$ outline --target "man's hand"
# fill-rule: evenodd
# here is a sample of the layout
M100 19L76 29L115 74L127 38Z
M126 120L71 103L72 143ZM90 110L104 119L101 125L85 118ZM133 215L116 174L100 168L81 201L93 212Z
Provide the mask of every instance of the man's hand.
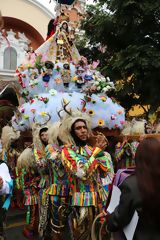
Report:
M95 146L101 148L103 151L108 145L108 141L105 136L105 135L101 133L97 133L99 134L96 136L96 142Z
M2 189L3 185L3 180L0 176L0 189Z

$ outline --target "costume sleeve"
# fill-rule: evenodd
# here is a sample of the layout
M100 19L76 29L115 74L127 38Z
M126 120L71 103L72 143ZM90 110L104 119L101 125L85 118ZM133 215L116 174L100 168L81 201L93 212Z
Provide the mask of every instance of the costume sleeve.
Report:
M48 160L52 161L53 162L57 162L55 160L57 159L58 153L58 148L57 148L53 145L50 144L46 146L48 147L45 148L46 158Z
M99 165L100 158L105 158L104 153L101 149L97 147L93 148L92 153L88 158L87 162L85 161L84 160L84 156L79 153L76 153L76 151L70 148L66 148L65 146L62 151L62 161L67 169L67 170L73 174L77 175L78 171L84 169L82 170L84 171L84 175L82 172L83 178L86 174L86 176L91 176L95 171ZM82 169L78 168L80 163L84 165ZM83 162L84 162L86 163L83 164Z
M34 153L35 161L38 167L38 168L42 168L46 167L47 163L45 156L45 151L37 149L38 148L34 148L33 152L34 150Z
M101 170L102 173L103 171L103 176L101 177L105 177L108 172L112 173L113 175L114 173L113 165L112 161L111 156L108 152L102 151L101 152L97 157L96 160L97 158L97 163L99 167Z
M49 144L45 149L46 155L46 159L54 164L55 168L59 168L58 169L62 167L63 167L63 165L61 159L61 152L59 147L58 149L58 146L53 145Z
M127 181L124 181L121 186L121 193L120 200L119 204L111 215L108 216L108 227L107 227L109 231L114 232L121 230L130 222L132 218L135 211L134 207L133 206L133 198L131 190L128 186L126 182Z
M3 180L3 185L1 189L0 190L0 195L7 194L11 193L10 192L10 187L9 183L11 182L11 178L9 172L9 170L6 164L4 163L3 162L0 166L0 176Z

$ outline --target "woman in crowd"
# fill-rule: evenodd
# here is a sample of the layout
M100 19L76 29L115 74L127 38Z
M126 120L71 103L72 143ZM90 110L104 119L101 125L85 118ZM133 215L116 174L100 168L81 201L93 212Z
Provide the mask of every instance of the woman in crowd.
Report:
M120 187L121 195L119 204L111 215L108 216L108 230L112 232L122 231L124 227L129 224L133 216L135 211L137 211L139 218L137 226L134 235L133 239L136 240L156 240L160 239L159 217L160 215L160 143L157 139L153 138L145 138L139 145L135 156L135 160L136 164L135 173L124 180Z

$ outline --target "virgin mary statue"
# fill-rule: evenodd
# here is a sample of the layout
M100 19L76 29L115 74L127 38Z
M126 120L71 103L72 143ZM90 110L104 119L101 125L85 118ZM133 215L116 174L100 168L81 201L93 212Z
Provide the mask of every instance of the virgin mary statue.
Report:
M74 43L74 31L73 29L69 29L69 23L66 21L62 21L57 27L55 34L53 35L36 50L36 54L43 54L43 52L46 56L47 60L51 61L55 63L57 62L61 62L63 63L68 62L76 64L80 61L81 58L79 53Z

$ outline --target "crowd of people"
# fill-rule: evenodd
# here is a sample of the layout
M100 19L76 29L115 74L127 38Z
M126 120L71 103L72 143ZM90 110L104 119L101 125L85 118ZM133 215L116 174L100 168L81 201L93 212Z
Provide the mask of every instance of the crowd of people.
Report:
M24 150L18 157L16 166L18 173L14 180L20 184L19 188L24 192L24 202L28 209L27 215L29 216L28 223L23 231L24 235L30 239L34 239L38 232L43 239L65 239L66 234L68 234L68 239L90 239L91 227L96 214L103 210L105 206L109 190L109 186L111 183L114 175L112 161L109 153L105 152L108 142L104 135L99 132L95 137L95 142L93 146L87 145L88 139L91 136L90 121L89 117L85 114L78 111L76 113L68 114L58 123L54 123L50 128L43 126L36 128L37 135L33 136L34 145ZM2 155L8 157L8 152Z
M158 139L149 137L143 140L136 146L136 150L134 156L135 160L135 168L131 175L124 180L120 186L121 195L119 204L112 214L107 214L106 205L114 176L114 170L111 156L106 150L108 145L108 141L104 135L99 132L93 133L89 116L77 110L68 112L66 109L66 115L58 122L51 125L35 126L32 145L28 147L15 159L15 142L17 142L17 133L7 134L11 137L8 148L4 148L3 133L7 131L2 130L2 144L3 148L0 169L1 219L1 234L3 237L3 222L8 208L7 203L11 195L14 184L13 196L15 197L18 188L23 194L23 201L27 209L27 223L23 231L24 236L29 239L35 239L38 234L43 239L76 239L91 239L91 232L93 221L99 213L106 211L107 229L112 232L121 231L131 220L135 211L137 211L139 218L137 227L134 235L134 239L159 239L160 233L158 226L159 206L159 165L160 143ZM13 165L13 158L16 162L15 169L11 168ZM12 127L7 126L8 131L13 131ZM101 220L98 225L98 229L100 228ZM2 199L2 196L6 196L6 199ZM12 174L17 171L17 175ZM107 231L103 237L106 235L107 240Z

